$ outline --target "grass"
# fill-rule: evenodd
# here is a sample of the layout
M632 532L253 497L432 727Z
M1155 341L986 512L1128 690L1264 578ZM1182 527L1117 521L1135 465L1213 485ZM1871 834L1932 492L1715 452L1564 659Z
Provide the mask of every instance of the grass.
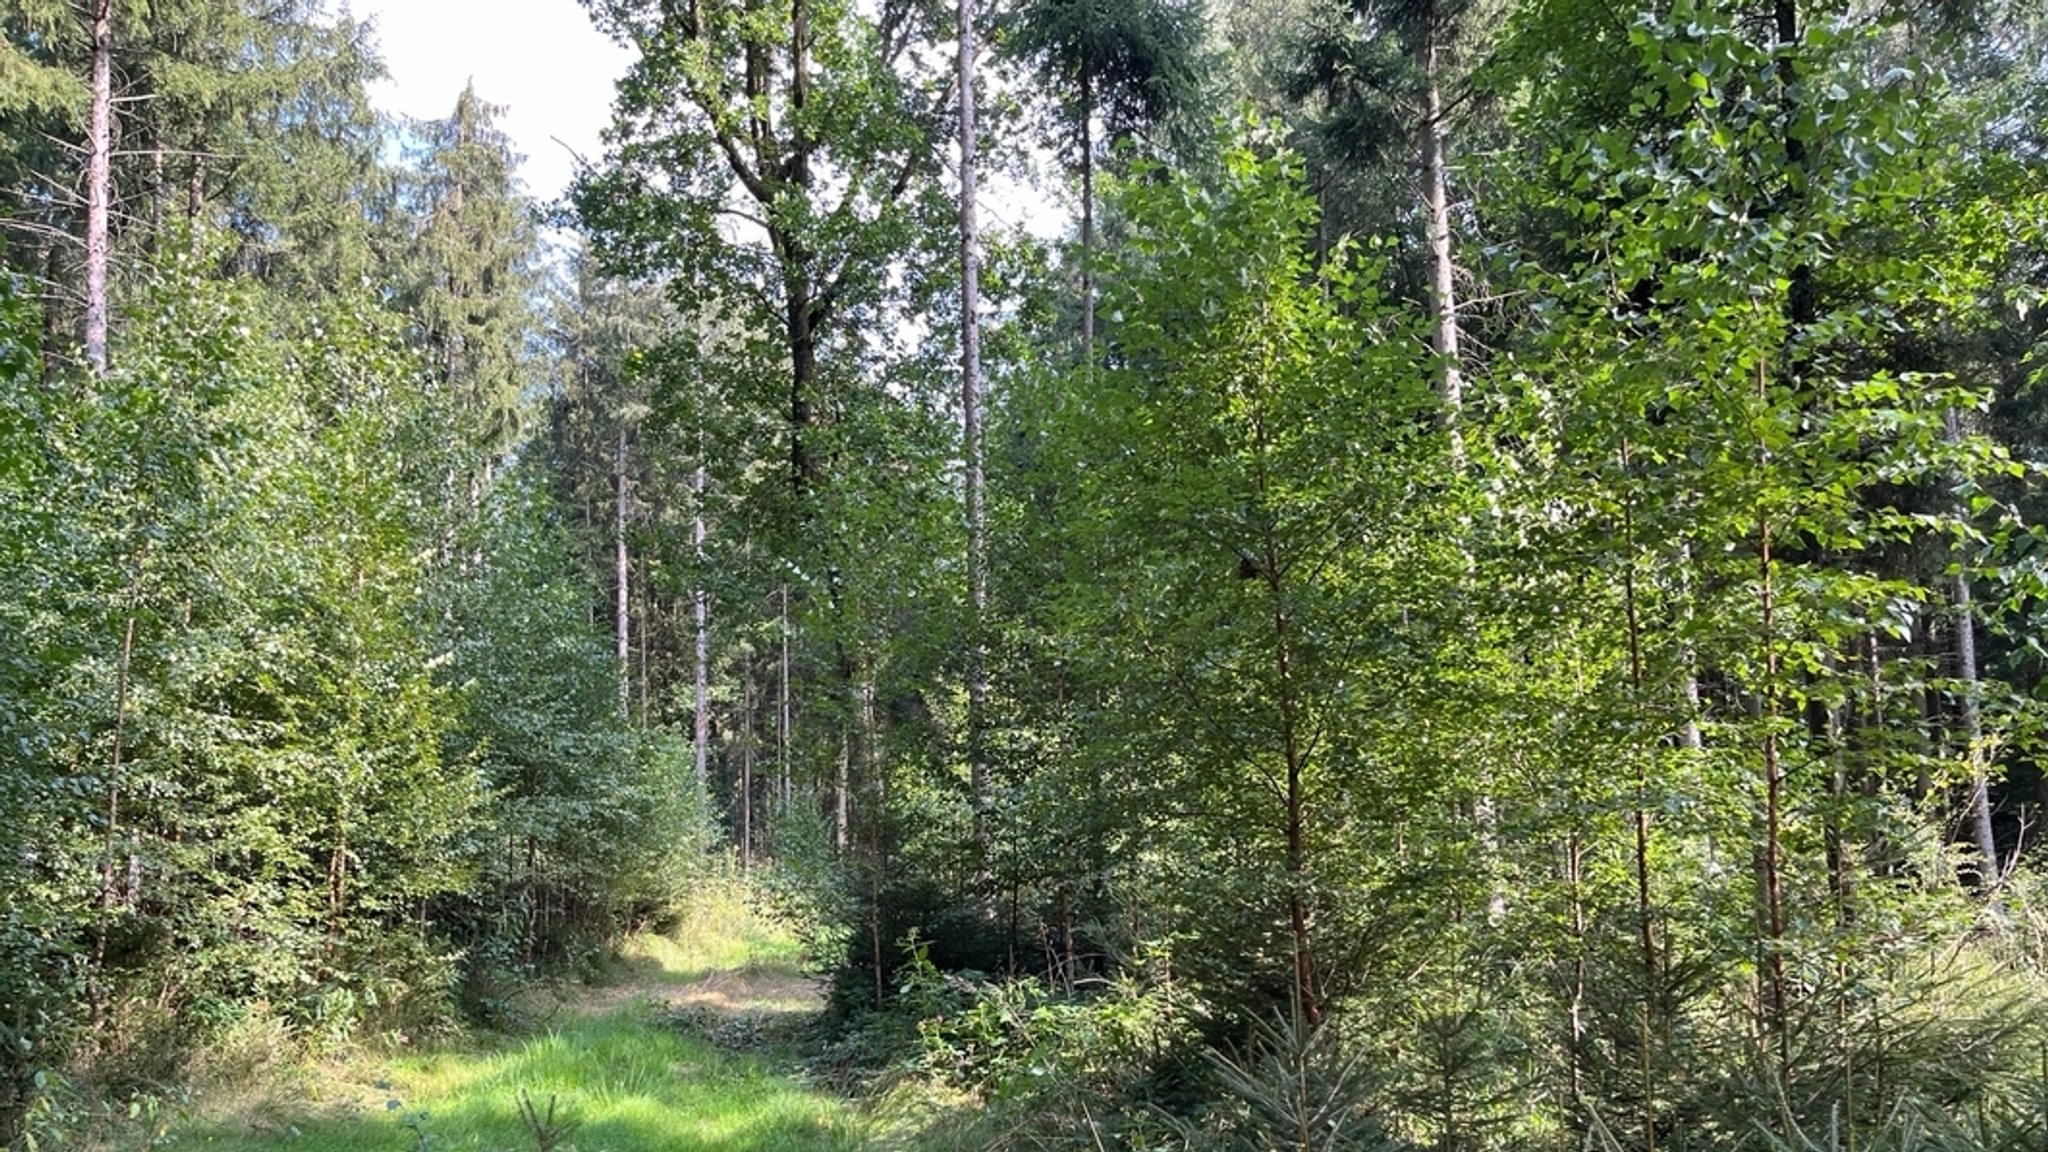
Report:
M716 894L672 936L636 939L624 952L617 983L570 1003L535 1035L461 1044L406 1056L366 1056L298 1072L290 1098L267 1092L200 1106L201 1119L172 1131L170 1146L237 1152L284 1149L306 1152L532 1152L542 1144L520 1112L523 1095L544 1118L552 1098L558 1119L572 1125L556 1152L808 1152L859 1146L861 1120L850 1106L781 1075L773 1046L731 1052L671 1024L660 1004L688 1004L696 1011L769 1019L811 1007L795 968L796 948L786 933L752 915L734 894Z

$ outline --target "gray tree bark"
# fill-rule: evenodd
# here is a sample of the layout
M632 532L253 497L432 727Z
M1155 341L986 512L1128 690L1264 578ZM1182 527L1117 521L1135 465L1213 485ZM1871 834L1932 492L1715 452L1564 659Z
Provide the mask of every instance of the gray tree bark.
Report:
M109 225L112 190L111 156L112 136L112 0L93 0L90 10L91 68L91 96L87 153L87 210L85 256L85 355L93 375L104 375L108 366L109 287Z
M985 887L991 855L986 724L988 681L985 623L988 598L988 557L984 481L976 198L978 142L975 115L976 30L973 0L957 0L960 163L959 218L962 289L961 334L961 388L963 419L963 459L970 610L967 678L967 734L970 786L977 855L977 881Z
M620 719L622 723L630 720L630 568L626 529L628 520L627 453L627 432L622 418L618 428L615 449L615 509L614 524L615 546L615 635Z

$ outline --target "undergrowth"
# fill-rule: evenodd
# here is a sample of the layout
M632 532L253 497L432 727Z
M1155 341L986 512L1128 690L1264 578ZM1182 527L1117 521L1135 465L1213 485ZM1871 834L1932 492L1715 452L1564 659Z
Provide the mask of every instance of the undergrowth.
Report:
M633 937L597 972L595 985L579 991L537 983L515 993L517 1029L475 1029L426 1037L384 1036L310 1051L287 1030L251 1016L204 1049L188 1067L190 1090L137 1093L108 1101L52 1082L39 1151L112 1152L151 1147L332 1152L710 1152L745 1149L820 1152L864 1146L871 1134L855 1108L782 1074L783 1049L718 1043L712 1029L683 1026L672 1004L686 1001L735 1015L755 1011L790 1016L813 1007L788 992L809 987L799 976L802 954L790 927L760 909L737 880L706 883L664 934ZM756 1005L757 984L778 998Z

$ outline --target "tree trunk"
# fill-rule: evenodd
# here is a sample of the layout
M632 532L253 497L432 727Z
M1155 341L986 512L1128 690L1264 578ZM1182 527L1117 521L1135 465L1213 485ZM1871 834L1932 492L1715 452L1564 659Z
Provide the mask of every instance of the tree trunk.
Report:
M1790 1075L1790 1021L1785 956L1785 917L1782 888L1782 847L1783 776L1779 744L1780 701L1777 692L1780 662L1776 638L1776 598L1772 526L1767 509L1758 509L1758 568L1759 634L1763 650L1762 723L1761 753L1764 773L1763 837L1759 872L1765 940L1765 975L1769 1017L1767 1031L1776 1038L1778 1086L1785 1089ZM1759 403L1768 400L1766 367L1759 363L1757 377ZM1758 456L1760 469L1769 467L1769 452L1760 446Z
M818 466L809 449L808 437L816 418L813 400L816 390L817 352L811 296L805 287L793 286L786 304L787 314L786 323L791 365L789 405L791 482L799 516L803 514L806 497L814 489ZM793 279L802 279L803 271L791 272Z
M1092 119L1094 108L1093 74L1084 68L1081 76L1082 112L1080 123L1081 207L1081 284L1083 365L1091 372L1094 361L1095 314L1094 258L1094 177Z
M834 848L843 855L850 846L850 807L852 753L850 724L842 724L839 742L833 798L832 831Z
M628 507L627 464L627 431L622 417L617 432L615 451L615 507L614 511L615 559L615 638L617 667L619 716L622 723L630 721L630 573L627 534Z
M709 601L705 572L706 523L703 506L707 487L707 472L701 456L702 449L700 433L700 460L693 476L693 554L698 569L695 588L692 593L694 625L694 713L693 717L694 779L700 813L708 797L708 759L710 716L709 683L710 636L709 631Z
M1288 566L1284 561L1280 543L1268 519L1258 559L1268 598L1277 724L1285 775L1284 810L1284 866L1286 877L1286 900L1293 968L1291 989L1297 1021L1313 1031L1324 1019L1313 952L1308 900L1309 878L1307 773L1311 741L1304 736L1296 682L1296 639L1289 607ZM1261 505L1270 500L1270 484L1265 462L1270 449L1264 418L1255 414L1252 423L1257 455L1255 486Z
M1649 766L1646 749L1655 745L1640 737L1633 755L1636 763L1633 821L1638 941L1642 983L1639 1026L1638 1074L1642 1101L1641 1125L1645 1152L1656 1152L1655 1008L1661 983L1657 958L1650 852ZM1643 645L1643 629L1635 576L1637 557L1632 502L1623 502L1625 561L1624 590L1631 696L1640 719L1647 674ZM1626 441L1621 449L1624 474L1630 466L1630 450Z
M741 875L750 873L753 854L753 812L754 804L756 703L753 661L742 660L741 674L740 771L738 785L738 825Z
M651 674L650 668L651 650L659 634L658 604L653 597L651 576L647 570L647 561L643 556L638 590L639 614L639 643L633 647L636 654L639 713L644 723L652 714Z
M1418 54L1425 87L1425 117L1422 134L1422 172L1431 270L1432 342L1439 395L1457 448L1459 410L1462 405L1462 377L1455 280L1449 217L1448 183L1445 155L1445 118L1441 87L1441 68L1436 6L1431 2L1424 9Z
M973 0L957 0L960 163L959 216L962 300L961 311L961 392L963 416L963 459L970 614L967 643L967 745L976 855L975 879L978 897L993 914L988 874L992 858L987 734L988 658L985 629L988 597L988 556L984 491L976 197L978 144L975 117L976 32Z
M786 583L780 587L780 639L778 691L777 747L780 801L781 812L786 816L794 802L791 742L793 735L790 672L791 625L788 587Z
M111 63L112 45L112 0L93 0L90 11L91 65L91 99L87 153L87 209L85 259L85 351L87 362L94 375L103 375L107 370L108 314L109 221L112 192L111 150L113 124Z
M1952 583L1956 677L1961 683L1960 715L1966 743L1964 751L1971 770L1970 814L1975 841L1980 858L1981 880L1987 888L1999 882L2001 871L1993 825L1989 791L1989 766L1982 747L1981 697L1975 634L1972 593L1967 570L1959 555ZM1946 415L1947 435L1952 442L1962 438L1958 413L1952 409Z

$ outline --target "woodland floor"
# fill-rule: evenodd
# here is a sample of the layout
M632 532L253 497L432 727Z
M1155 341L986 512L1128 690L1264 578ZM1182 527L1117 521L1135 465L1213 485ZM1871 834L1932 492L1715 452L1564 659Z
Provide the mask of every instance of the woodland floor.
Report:
M779 1152L848 1149L865 1144L858 1110L833 1095L807 1086L794 1074L793 1041L820 1006L818 983L802 974L787 941L745 924L687 924L675 937L634 940L614 981L528 1006L537 1023L520 1035L470 1039L425 1051L358 1055L202 1095L189 1115L170 1127L158 1145L240 1152L280 1149L308 1152ZM551 1101L568 1130L547 1136L522 1116L522 1096L544 1121Z

